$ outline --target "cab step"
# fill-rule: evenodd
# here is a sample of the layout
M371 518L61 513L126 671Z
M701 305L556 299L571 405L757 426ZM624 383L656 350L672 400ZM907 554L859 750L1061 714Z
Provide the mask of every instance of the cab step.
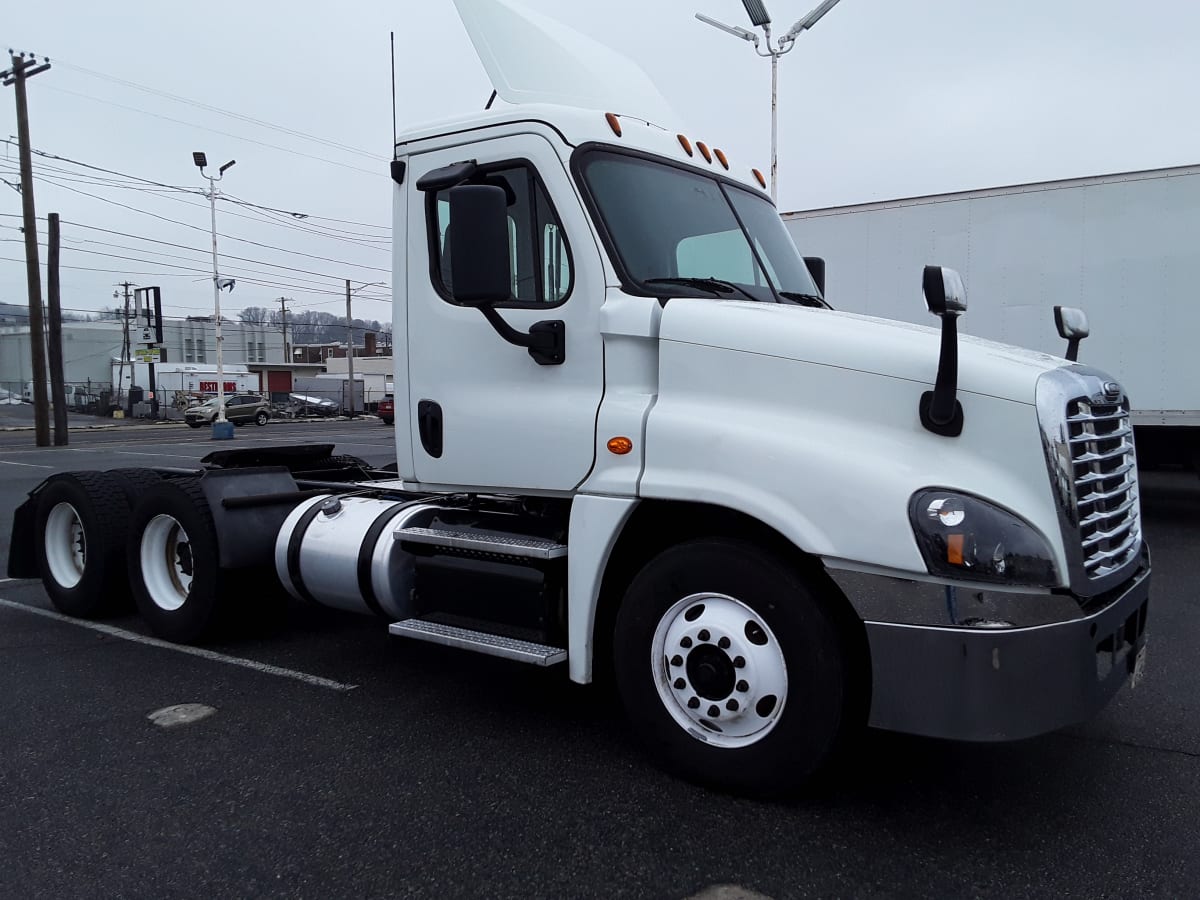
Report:
M511 558L542 560L558 559L567 556L567 546L551 540L515 534L498 534L446 527L421 527L411 526L395 530L393 534L394 539L405 543L425 545L431 547Z
M567 650L563 648L509 637L418 618L410 618L390 624L389 630L391 634L463 649L544 667L562 662L567 659Z

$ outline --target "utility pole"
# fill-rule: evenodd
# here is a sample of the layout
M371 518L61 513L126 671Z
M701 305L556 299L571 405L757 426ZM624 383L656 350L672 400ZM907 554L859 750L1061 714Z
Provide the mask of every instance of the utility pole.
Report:
M351 283L348 278L345 283L346 293L347 339L348 378L349 398L349 417L353 420L355 412L354 381L354 344L351 303L352 294L351 289Z
M59 268L60 242L59 215L51 212L48 216L48 260L47 285L49 340L48 349L51 391L54 414L54 446L65 446L68 442L67 409L64 380Z
M43 64L37 65L35 54L15 53L10 49L11 68L0 73L4 86L15 85L24 237L25 241L31 350L36 446L49 446L50 440L46 386L46 367L42 312L42 301L32 172L26 84L27 79L50 68L49 60L43 57Z
M290 302L294 302L292 298L284 297L277 298L281 306L281 324L283 339L283 349L284 363L287 364L291 362L291 357L288 350L287 333L287 316L286 303Z
M354 349L353 322L351 306L352 293L350 280L346 279L345 283L346 295L347 337L347 351L349 386L350 399L349 404L349 417L353 419L355 412L355 392L353 354ZM353 290L356 292L365 288L383 284L383 282L375 282L361 285Z
M123 374L126 360L130 358L130 342L129 329L130 307L130 288L137 286L127 281L116 285L124 289L124 304L122 320L122 331L123 337L121 358L119 362L118 382L116 386L116 398L118 407L124 410L124 404L122 400L123 390ZM114 300L122 295L117 292L113 292ZM131 384L133 379L132 360L131 362Z

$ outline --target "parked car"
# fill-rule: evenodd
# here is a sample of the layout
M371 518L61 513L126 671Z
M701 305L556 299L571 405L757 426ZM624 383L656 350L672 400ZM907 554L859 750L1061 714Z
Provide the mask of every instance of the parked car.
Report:
M252 421L261 426L266 424L270 417L270 407L268 401L255 395L234 395L225 399L225 418L237 425L244 425ZM185 421L190 427L197 428L213 422L218 411L219 403L218 398L213 398L201 404L190 408L185 412Z
M394 421L394 395L389 393L384 396L379 402L377 406L377 414L381 418L385 425L392 425Z
M332 400L313 396L293 393L289 395L289 405L294 416L308 416L312 415L325 417L338 415L340 411L339 404Z

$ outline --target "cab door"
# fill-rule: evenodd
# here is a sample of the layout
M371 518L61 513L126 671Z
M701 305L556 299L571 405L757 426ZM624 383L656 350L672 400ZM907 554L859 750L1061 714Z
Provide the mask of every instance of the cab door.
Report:
M597 326L604 283L602 260L574 186L549 139L538 133L523 133L412 156L410 165L407 291L410 430L416 478L421 484L513 491L569 492L586 478L594 462L596 413L604 390L603 351ZM416 186L422 175L466 159L478 163L468 182L503 186L507 199L512 295L496 309L509 325L524 332L541 320L564 322L566 356L560 365L540 365L525 349L506 342L477 309L456 305L452 298L448 235L451 228L447 190L420 192Z

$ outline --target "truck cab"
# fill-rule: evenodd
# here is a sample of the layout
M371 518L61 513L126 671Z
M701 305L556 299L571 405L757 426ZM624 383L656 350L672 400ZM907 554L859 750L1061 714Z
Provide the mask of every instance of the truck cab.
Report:
M767 194L762 173L676 125L645 73L584 37L498 0L456 0L502 103L481 113L410 130L398 138L390 169L394 204L395 469L338 488L328 472L238 471L231 452L194 484L160 484L129 508L127 571L132 591L153 629L172 640L198 640L225 597L206 572L273 562L273 577L297 599L384 616L392 634L566 670L572 681L614 680L636 732L673 770L700 781L767 795L799 790L863 725L972 742L1020 739L1087 719L1142 670L1151 567L1141 528L1128 402L1117 379L1061 358L957 335L966 293L956 273L936 266L897 275L896 292L925 297L938 329L834 311L822 297L823 265L800 256ZM88 517L73 513L100 481L90 476L68 486L47 482L17 515L28 534L41 534L39 573L59 608L91 609L57 579L87 570L75 549ZM520 51L536 33L555 78L540 80ZM282 460L256 448L252 464Z

